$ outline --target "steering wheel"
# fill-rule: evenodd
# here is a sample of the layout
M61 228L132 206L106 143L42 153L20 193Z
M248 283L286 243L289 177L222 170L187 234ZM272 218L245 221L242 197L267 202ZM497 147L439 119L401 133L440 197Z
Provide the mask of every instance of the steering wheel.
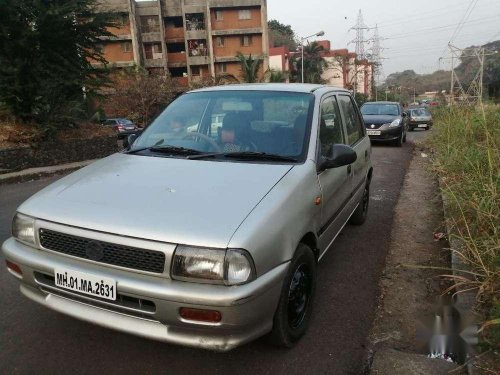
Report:
M194 138L200 138L202 139L211 145L217 152L221 152L221 149L219 145L210 137L204 134L197 132L188 132L183 138L183 139Z

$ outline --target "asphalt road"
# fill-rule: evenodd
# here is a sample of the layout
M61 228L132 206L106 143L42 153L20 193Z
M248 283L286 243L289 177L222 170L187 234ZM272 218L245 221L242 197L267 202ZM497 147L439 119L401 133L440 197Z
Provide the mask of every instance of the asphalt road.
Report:
M40 306L19 294L17 281L6 271L1 255L0 278L0 373L119 373L206 374L220 373L257 374L359 374L363 371L366 355L365 344L376 306L379 279L390 240L393 212L412 153L413 142L424 137L425 131L408 133L408 142L401 148L379 145L373 147L374 174L371 192L370 210L367 222L361 227L347 226L320 263L314 313L308 333L294 348L287 350L274 348L264 338L224 354L164 344L105 329L64 316ZM57 178L50 178L32 182L0 186L0 243L9 236L11 219L16 207L28 197Z

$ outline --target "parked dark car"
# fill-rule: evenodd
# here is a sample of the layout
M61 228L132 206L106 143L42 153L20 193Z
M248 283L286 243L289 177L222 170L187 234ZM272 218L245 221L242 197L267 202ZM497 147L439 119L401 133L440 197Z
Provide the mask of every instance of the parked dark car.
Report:
M413 108L408 110L409 118L409 125L408 127L411 132L416 128L422 128L428 131L432 127L433 123L432 116L430 112L427 108Z
M125 138L127 136L131 134L135 134L139 128L130 120L125 118L111 118L103 121L102 123L104 126L113 128L117 133L119 139Z
M408 116L399 103L395 102L368 102L361 107L361 111L367 131L367 133L372 141L380 141L391 142L395 145L401 147L402 143L406 142L406 135L408 128Z

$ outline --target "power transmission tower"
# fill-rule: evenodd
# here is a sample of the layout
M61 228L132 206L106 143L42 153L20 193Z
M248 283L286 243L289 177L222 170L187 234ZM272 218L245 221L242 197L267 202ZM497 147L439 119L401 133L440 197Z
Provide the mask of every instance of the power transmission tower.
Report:
M448 46L450 52L451 66L450 99L450 105L471 105L482 103L483 89L484 59L485 55L485 51L484 47L476 47L464 49L461 49L449 43ZM477 59L478 65L471 81L468 86L465 86L457 73L456 69L459 64L456 67L456 62L468 58Z
M364 46L367 41L364 38L364 30L371 30L368 26L364 24L363 17L361 9L360 9L358 14L356 26L355 24L349 31L353 30L356 31L356 38L349 43L355 43L355 51L357 55L360 60L365 58L365 48Z
M349 31L353 30L356 31L356 38L348 44L355 43L355 50L356 56L354 67L354 94L357 92L358 70L356 63L356 60L362 60L366 58L365 53L365 43L368 43L364 38L364 30L371 30L368 26L364 24L363 17L361 9L360 8L358 15L356 25L350 28Z
M383 71L382 62L383 58L382 55L382 51L385 49L381 47L381 42L384 38L380 37L378 29L378 25L376 25L374 30L374 34L371 40L373 42L370 56L370 60L373 64L373 71L375 86L375 100L378 100L377 93L377 89L376 87L379 82L379 78Z

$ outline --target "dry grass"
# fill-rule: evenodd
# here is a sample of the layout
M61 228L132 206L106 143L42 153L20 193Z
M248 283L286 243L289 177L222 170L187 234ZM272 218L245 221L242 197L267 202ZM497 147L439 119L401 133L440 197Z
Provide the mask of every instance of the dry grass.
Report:
M431 143L434 155L434 168L443 182L442 192L449 202L449 219L453 229L449 235L458 237L464 245L461 249L451 249L468 265L469 269L460 276L449 276L459 291L475 290L478 294L478 303L490 310L490 320L499 319L497 307L500 303L500 137L500 106L487 106L476 108L444 108L435 112L435 131ZM488 325L486 330L495 331L499 325Z

